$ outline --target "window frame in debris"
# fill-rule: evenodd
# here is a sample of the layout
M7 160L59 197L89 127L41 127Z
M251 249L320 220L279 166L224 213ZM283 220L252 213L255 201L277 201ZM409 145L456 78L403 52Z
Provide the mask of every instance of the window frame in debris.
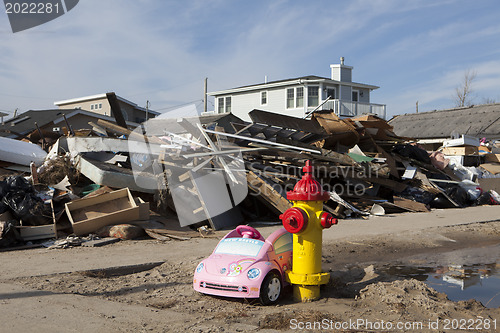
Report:
M261 97L261 105L267 105L267 95L268 97L267 91L261 91L260 95Z
M308 107L315 107L319 105L319 86L313 85L315 86L308 86L307 89L308 96L307 97L308 103ZM312 95L312 93L315 89L316 93L316 95ZM314 102L315 100L315 104Z

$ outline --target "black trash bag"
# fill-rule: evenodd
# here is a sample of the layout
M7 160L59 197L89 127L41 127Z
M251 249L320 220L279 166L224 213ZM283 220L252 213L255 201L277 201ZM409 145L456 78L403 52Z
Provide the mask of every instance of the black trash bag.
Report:
M446 195L461 207L468 206L469 202L467 191L461 187L457 185L451 185L443 189ZM456 206L442 194L438 194L434 200L430 204L432 208L455 208Z
M21 219L29 214L29 210L34 204L32 196L30 193L26 193L22 191L12 191L7 194L2 200L4 204L8 205L11 210L13 214L16 218Z
M19 191L26 192L33 192L33 188L29 181L25 178L21 176L11 176L5 179L8 188L8 192L15 192Z
M416 146L408 144L396 144L393 149L393 152L404 157L412 158L413 159L429 164L431 164L431 160L427 151Z
M484 192L476 199L475 204L478 205L491 205L493 202L491 196L492 195L488 192Z
M8 205L13 214L16 218L22 220L27 225L38 225L47 224L51 213L49 205L45 205L42 200L37 197L32 193L27 193L20 191L15 192L10 192L2 199L3 203Z
M11 222L7 221L8 222L0 222L0 248L12 247L13 246L20 244L22 241L21 237L20 237L19 233Z
M419 188L409 186L402 192L398 193L399 196L403 198L411 200L422 203L426 205L431 203L435 198L435 195L429 192L423 190Z
M9 206L3 202L3 200L0 200L0 214L2 214L6 212L7 210L8 212Z
M9 186L8 186L6 181L0 181L0 200L6 195L9 189Z

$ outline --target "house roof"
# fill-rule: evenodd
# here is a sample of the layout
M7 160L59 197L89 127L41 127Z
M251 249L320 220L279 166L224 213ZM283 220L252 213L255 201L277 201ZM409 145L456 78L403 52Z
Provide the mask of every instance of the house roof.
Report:
M54 105L58 106L62 106L64 105L77 103L91 101L93 100L106 99L107 97L106 93L102 93L104 94L99 94L82 97L70 99L59 101L54 102ZM133 107L139 110L146 112L146 109L138 105L137 104L117 95L116 94L117 99L132 106ZM161 114L159 112L148 109L148 112L157 115Z
M317 83L321 82L333 84L339 84L373 90L380 88L377 86L353 82L339 81L333 80L329 78L311 75L309 76L305 76L283 80L271 81L270 82L243 86L226 90L217 91L213 92L209 92L208 95L213 96L221 95L225 94L241 92L259 90L277 87L293 85L309 83Z
M12 118L7 121L2 125L0 125L0 136L7 137L14 136L12 135L17 133L23 135L28 133L36 129L35 121L40 127L52 122L56 119L60 117L64 114L68 115L76 110L72 109L51 109L49 110L30 110L18 115L14 118Z
M70 118L80 114L81 115L83 115L91 117L108 121L112 122L116 122L115 118L93 112L80 109L76 109L78 110L71 110L74 111L66 115L66 119L70 119ZM52 120L55 125L64 121L64 118L61 114L60 117L56 119ZM129 121L125 121L128 126L136 127L140 125L139 124L134 122Z
M40 128L50 123L57 124L64 121L63 114L68 119L80 114L99 119L115 122L114 117L107 116L84 110L78 109L79 110L71 109L51 109L49 110L30 110L18 115L17 117L10 119L3 124L5 125L0 125L0 136L7 137L16 137L27 134L35 130L36 128L35 121ZM126 121L127 125L134 126L138 126L137 123Z
M469 135L477 137L496 138L500 138L500 103L495 104L489 104L427 112L399 115L390 120L388 123L394 127L394 131L398 136L411 137L419 139L446 138L451 137L452 133Z

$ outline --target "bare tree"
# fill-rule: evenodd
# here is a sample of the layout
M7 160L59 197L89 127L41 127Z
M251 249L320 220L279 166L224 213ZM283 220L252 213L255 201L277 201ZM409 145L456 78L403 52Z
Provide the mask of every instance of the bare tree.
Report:
M478 73L474 70L466 70L464 74L463 80L461 84L456 88L454 97L455 101L455 104L457 107L470 106L472 105L472 84Z
M481 104L494 104L498 102L494 99L489 97L487 98L483 97L482 102L481 100Z

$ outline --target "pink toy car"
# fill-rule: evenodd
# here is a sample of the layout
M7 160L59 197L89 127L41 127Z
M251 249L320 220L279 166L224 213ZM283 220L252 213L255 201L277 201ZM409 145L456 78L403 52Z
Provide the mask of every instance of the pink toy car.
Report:
M279 299L284 286L284 273L287 269L291 269L292 257L292 234L282 228L274 232L265 240L255 228L244 225L240 225L225 236L218 244L212 254L198 265L194 273L193 286L196 291L207 294L228 297L257 298L265 305L276 304Z

